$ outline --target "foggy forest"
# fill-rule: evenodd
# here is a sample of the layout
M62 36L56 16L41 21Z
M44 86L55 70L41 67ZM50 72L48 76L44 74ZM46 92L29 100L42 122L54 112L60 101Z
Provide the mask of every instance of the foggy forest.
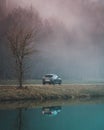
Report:
M19 1L13 0L0 0L0 79L15 79L14 68L14 60L9 47L8 42L5 36L9 25L9 21L8 17L14 9L19 7L25 9L31 8L35 15L36 11L37 12L39 20L41 23L39 26L39 33L36 40L32 41L32 47L37 51L26 59L27 72L25 74L25 79L41 79L42 76L47 73L55 73L59 75L64 79L76 81L103 81L104 77L104 4L103 0L45 0L17 0ZM32 22L28 20L27 25Z

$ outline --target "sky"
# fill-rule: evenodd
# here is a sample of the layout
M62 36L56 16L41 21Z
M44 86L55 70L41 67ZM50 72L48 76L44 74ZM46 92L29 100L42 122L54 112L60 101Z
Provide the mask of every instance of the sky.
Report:
M30 1L26 0L19 0L15 2L18 3L16 4L24 7L32 6L31 5L37 9L40 13L43 18L50 18L54 17L58 20L63 22L68 26L74 26L80 23L81 22L79 17L77 16L80 15L80 7L78 11L77 6L78 6L77 3L79 2L72 2L72 0L71 1L69 0L28 0Z

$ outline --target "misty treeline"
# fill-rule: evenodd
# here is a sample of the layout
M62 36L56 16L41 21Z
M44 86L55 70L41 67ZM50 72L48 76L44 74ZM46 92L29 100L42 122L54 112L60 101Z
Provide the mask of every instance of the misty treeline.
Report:
M30 67L29 58L34 53L39 51L35 48L36 44L40 42L43 37L46 37L47 34L47 37L50 30L48 24L48 22L43 22L42 19L39 14L35 9L31 7L27 9L26 8L18 7L13 9L9 12L5 11L7 10L1 9L0 29L0 71L0 79L15 79L19 81L19 86L22 87L23 81L25 78L25 74L28 73Z
M0 18L0 79L15 79L16 76L14 72L16 70L14 64L14 60L12 52L11 53L9 44L10 40L8 41L7 34L9 34L8 36L14 36L10 38L15 38L17 32L18 34L18 26L23 27L26 29L33 29L35 25L37 30L38 29L36 37L31 36L33 38L28 39L32 46L28 46L33 50L37 53L33 53L24 60L25 64L24 68L26 72L24 76L25 79L33 79L40 78L46 73L56 73L65 78L65 79L69 79L74 80L72 79L80 80L88 77L93 79L95 78L104 77L104 72L102 71L103 67L104 60L103 56L104 38L104 6L99 1L97 4L90 1L84 0L75 0L77 1L70 0L70 2L65 2L68 9L67 14L71 12L74 17L77 18L78 22L76 22L75 26L71 27L71 25L65 23L59 20L54 16L50 18L43 20L40 14L35 10L31 8L27 9L20 7L16 9L11 9L9 12L5 10L4 12L2 11ZM18 18L15 13L16 10L22 11L25 15L21 18L21 14ZM19 20L23 20L24 25L18 25ZM16 26L15 30L12 28L10 31L11 26ZM13 24L15 25L12 25L12 18L14 19ZM36 22L35 24L33 19L36 18ZM21 37L19 32L20 40L21 42ZM69 16L69 20L71 20L70 15ZM62 7L65 5L63 3ZM40 24L38 26L36 23ZM31 13L27 12L30 11Z

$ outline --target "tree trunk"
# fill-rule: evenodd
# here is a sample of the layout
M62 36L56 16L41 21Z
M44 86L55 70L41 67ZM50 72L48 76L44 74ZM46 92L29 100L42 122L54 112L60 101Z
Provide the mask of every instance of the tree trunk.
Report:
M18 76L19 82L19 88L22 88L23 86L23 66L22 61L19 65L19 70L18 74L19 72L19 78Z

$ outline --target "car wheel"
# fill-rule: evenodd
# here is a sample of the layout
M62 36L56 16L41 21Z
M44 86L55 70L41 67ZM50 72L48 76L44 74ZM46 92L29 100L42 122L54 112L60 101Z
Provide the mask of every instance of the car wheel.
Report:
M45 82L43 82L43 85L45 85Z
M60 81L59 84L60 86L62 83L62 81Z
M55 85L55 81L53 81L52 84Z

